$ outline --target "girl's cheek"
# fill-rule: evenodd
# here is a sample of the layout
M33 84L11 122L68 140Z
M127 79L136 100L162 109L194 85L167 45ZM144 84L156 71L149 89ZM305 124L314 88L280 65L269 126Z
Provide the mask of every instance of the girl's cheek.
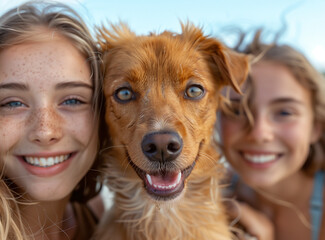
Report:
M71 133L81 142L85 143L86 144L90 139L95 132L96 134L96 127L97 125L94 118L94 113L91 111L85 111L85 112L77 114L73 114L68 117L64 118L64 122L66 126L66 129L70 129Z
M6 117L0 116L0 149L1 153L4 149L8 148L7 146L12 144L15 142L19 141L24 133L24 125L25 127L24 119L22 116L12 117Z

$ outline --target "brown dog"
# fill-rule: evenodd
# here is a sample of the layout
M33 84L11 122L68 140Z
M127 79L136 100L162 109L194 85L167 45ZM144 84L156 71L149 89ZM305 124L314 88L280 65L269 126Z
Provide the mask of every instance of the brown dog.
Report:
M106 110L106 119L113 146L109 149L106 157L108 182L109 187L115 194L114 205L99 229L97 239L132 240L168 240L172 239L187 240L232 239L222 204L218 184L223 167L218 162L219 157L213 139L213 134L217 108L221 98L218 91L225 85L231 85L238 90L238 86L246 77L248 70L248 57L232 52L215 39L203 35L201 30L189 24L182 26L182 34L167 32L157 35L137 36L122 24L109 31L103 27L99 32L99 41L103 52L104 72L104 91L107 103Z

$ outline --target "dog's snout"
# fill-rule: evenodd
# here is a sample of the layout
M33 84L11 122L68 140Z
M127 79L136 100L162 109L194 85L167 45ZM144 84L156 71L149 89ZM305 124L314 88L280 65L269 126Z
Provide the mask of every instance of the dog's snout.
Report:
M183 144L181 137L177 133L173 132L156 132L145 135L142 142L142 149L143 153L147 156L149 160L154 161L170 161L175 160L182 150Z

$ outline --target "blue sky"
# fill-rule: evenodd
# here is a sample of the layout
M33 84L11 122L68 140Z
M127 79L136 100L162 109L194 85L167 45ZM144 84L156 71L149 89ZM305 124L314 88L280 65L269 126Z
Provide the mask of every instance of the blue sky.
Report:
M179 31L180 27L179 20L185 21L189 20L195 24L202 26L205 33L219 36L229 45L233 44L233 37L223 31L226 27L236 26L246 30L258 27L265 27L271 31L275 31L279 29L281 25L281 19L285 19L287 26L287 30L280 40L282 42L293 45L306 55L319 70L325 71L325 0L275 0L271 1L253 0L132 0L59 0L69 4L81 14L91 27L95 24L107 24L108 21L116 23L120 20L127 22L136 33L145 34L151 31L158 32L165 30ZM24 2L24 0L0 0L0 13L20 3Z

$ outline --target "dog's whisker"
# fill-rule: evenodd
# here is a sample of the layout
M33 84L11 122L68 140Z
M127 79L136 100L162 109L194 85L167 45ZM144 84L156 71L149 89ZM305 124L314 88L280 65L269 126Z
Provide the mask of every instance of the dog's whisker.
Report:
M123 176L127 175L126 174L127 168L130 167L130 162L128 161L128 157L126 156L123 160L122 166L123 165L125 165L125 167L123 167Z
M215 159L215 158L209 155L204 153L200 153L200 157L201 155L203 159L204 157L204 160L207 160L204 162L209 163L211 164L211 166L219 165L219 159Z
M99 154L101 154L105 151L115 148L124 148L127 146L123 145L117 145L113 146L108 146L104 148L102 148L99 152Z
M134 120L132 122L127 125L127 129L133 128L137 122L138 121Z

